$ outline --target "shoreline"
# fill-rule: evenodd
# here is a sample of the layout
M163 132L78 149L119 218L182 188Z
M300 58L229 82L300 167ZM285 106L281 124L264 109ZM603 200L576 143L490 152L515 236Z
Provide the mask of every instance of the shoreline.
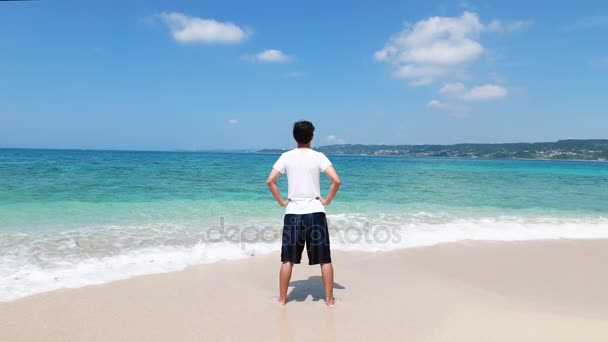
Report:
M239 240L207 241L203 239L190 245L160 246L152 246L142 249L124 250L117 254L102 255L63 263L58 259L52 260L55 264L45 267L29 263L18 265L6 264L0 286L0 303L13 301L33 295L66 288L80 288L92 285L101 285L151 274L162 274L182 271L187 268L231 260L246 260L255 257L276 253L280 250L280 242L275 235L273 240L259 242L246 240L243 242ZM403 229L380 225L376 230L362 230L349 228L331 230L332 250L338 252L380 253L430 247L450 243L474 243L499 242L573 240L589 240L608 239L607 220L601 217L597 220L571 219L563 222L542 220L523 223L517 220L493 220L489 224L486 219L449 222L445 224L420 224L419 229ZM343 214L329 215L331 224L341 225L340 220L349 219ZM95 247L96 237L84 235L84 248L90 245ZM279 227L273 233L280 234Z
M136 340L165 341L170 338L182 341L209 340L310 340L376 339L401 341L405 339L524 341L550 340L555 341L605 341L608 337L608 296L605 292L608 282L604 261L608 259L608 240L562 240L534 241L465 241L386 252L334 252L336 297L341 301L333 308L323 306L318 267L310 267L304 263L295 267L287 306L280 306L270 300L277 292L278 253L238 260L189 267L182 271L141 276L109 283L43 293L0 304L0 341L131 341ZM324 327L313 332L305 326Z
M253 243L228 240L216 243L208 243L202 240L192 245L184 246L152 246L142 249L128 250L118 254L83 259L78 262L43 268L36 265L27 264L4 273L0 290L0 304L10 302L31 296L63 289L70 289L101 285L148 275L164 274L183 271L188 268L228 261L246 260L280 252L280 240L274 240L269 243ZM540 221L524 224L517 221L492 221L492 229L484 228L488 223L483 221L455 222L456 226L448 226L436 229L409 230L379 229L374 231L356 230L331 230L332 251L339 253L345 252L366 253L389 253L456 243L542 242L546 241L569 240L590 241L608 239L605 219L601 218L599 222L576 221L561 223ZM386 235L376 238L378 232Z

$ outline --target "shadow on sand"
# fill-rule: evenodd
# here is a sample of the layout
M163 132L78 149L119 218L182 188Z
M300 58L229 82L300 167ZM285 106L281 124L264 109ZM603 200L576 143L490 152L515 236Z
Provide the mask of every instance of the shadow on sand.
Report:
M321 276L311 276L305 280L299 280L290 282L289 286L294 288L288 293L286 302L296 301L300 302L305 301L308 296L312 296L313 301L325 300L325 292ZM345 287L335 282L334 282L333 286L335 290L336 289L345 289Z

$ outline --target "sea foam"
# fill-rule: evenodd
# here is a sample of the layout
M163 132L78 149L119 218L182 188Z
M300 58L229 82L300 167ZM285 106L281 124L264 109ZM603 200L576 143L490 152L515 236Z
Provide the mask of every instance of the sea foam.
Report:
M176 225L164 230L160 229L111 226L64 232L59 235L14 233L0 247L0 301L11 301L35 294L63 288L75 288L106 283L142 275L178 271L190 266L226 260L233 260L280 252L280 226L265 230L265 235L254 236L238 235L216 237L211 241L202 239L203 234L180 228ZM444 243L469 240L482 241L512 241L566 239L608 239L608 218L564 218L546 217L524 218L520 217L470 218L437 219L436 214L421 212L409 216L407 220L394 215L380 214L372 220L361 214L343 214L329 215L332 249L337 250L375 252L429 246Z

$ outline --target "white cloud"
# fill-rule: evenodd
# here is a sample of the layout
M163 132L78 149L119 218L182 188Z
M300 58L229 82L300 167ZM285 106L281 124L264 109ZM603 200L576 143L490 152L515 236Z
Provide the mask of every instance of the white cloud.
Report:
M505 22L498 20L493 20L486 26L486 30L493 32L514 32L524 30L529 28L533 25L533 21L529 20L521 20L510 22Z
M241 57L245 60L252 62L280 63L287 62L295 58L286 54L279 50L273 49L268 49L254 55L244 55Z
M192 17L178 12L164 12L154 17L160 19L169 29L174 39L179 42L186 43L238 43L247 39L250 34L246 30L231 22L221 22L211 19L204 19L196 17Z
M445 111L451 116L460 117L465 117L469 116L470 110L468 104L472 102L476 102L496 100L506 97L508 93L507 89L501 86L492 84L487 84L473 87L469 89L463 83L458 82L454 83L448 83L441 87L438 93L446 98L451 99L451 101L447 102L435 99L427 103L427 108Z
M427 85L432 83L436 79L444 77L451 73L451 70L447 68L439 66L427 65L418 65L406 64L408 65L396 66L394 71L394 75L400 78L410 79L410 85L414 86Z
M338 144L344 144L345 142L345 140L337 137L336 135L328 135L326 138L326 139L329 143Z
M451 104L445 103L438 100L431 100L431 101L427 103L427 107L430 108L435 109L448 110L453 108L453 105Z
M237 119L230 119L226 121L230 124L238 124L239 122L239 120Z
M406 79L412 86L428 85L438 80L444 79L466 79L468 75L467 69L469 65L477 60L486 50L479 41L479 36L486 32L509 32L522 30L532 25L531 21L504 22L495 20L486 25L481 22L477 14L466 11L459 17L442 17L436 16L421 20L413 24L407 23L402 31L392 36L381 50L375 51L374 56L375 60L389 64L395 77Z
M480 101L493 100L500 99L506 97L508 93L507 89L501 86L497 85L488 84L486 85L479 86L469 89L464 95L463 99L466 101Z
M465 12L461 17L431 17L413 24L406 24L404 29L389 39L384 48L374 53L374 58L378 61L389 63L393 67L395 76L409 80L412 85L421 85L428 84L452 74L464 64L474 61L483 53L484 48L475 38L483 31L484 27L475 13Z
M439 91L439 95L440 94L450 97L457 97L462 96L463 93L466 93L466 87L461 83L447 83L449 84L445 84Z
M487 84L478 86L468 89L461 83L447 83L439 90L439 94L459 100L469 102L482 101L497 100L506 97L508 93L507 89L499 85Z
M450 116L459 117L465 117L469 116L469 108L460 104L450 103L443 102L439 100L432 100L427 103L427 108L438 110L446 111Z
M287 77L294 78L303 77L307 74L306 73L299 71L291 71L286 74Z

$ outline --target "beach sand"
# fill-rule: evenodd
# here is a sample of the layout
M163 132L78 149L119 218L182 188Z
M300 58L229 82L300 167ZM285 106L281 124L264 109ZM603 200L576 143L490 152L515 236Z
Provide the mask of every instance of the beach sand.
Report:
M318 266L297 265L294 270L289 303L283 307L270 299L277 294L279 254L191 267L181 272L145 276L98 286L54 291L0 304L0 341L417 341L608 341L608 240L557 240L533 242L463 242L383 253L333 252L336 273L335 296L340 300L334 308L326 308Z

